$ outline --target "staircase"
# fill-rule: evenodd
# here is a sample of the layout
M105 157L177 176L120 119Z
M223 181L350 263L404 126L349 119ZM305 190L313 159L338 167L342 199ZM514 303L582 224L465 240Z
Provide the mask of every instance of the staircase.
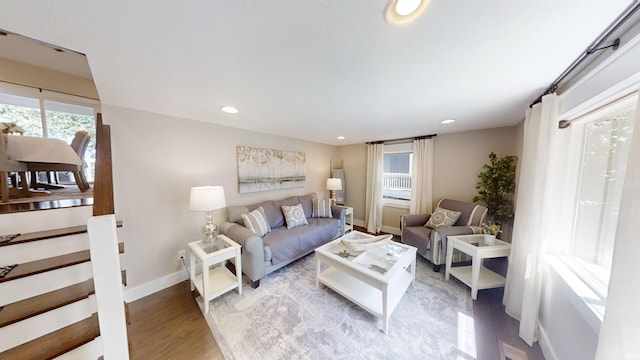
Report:
M89 248L87 229L85 225L92 212L91 206L0 215L0 234L21 233L17 238L0 244L0 266L19 264L0 280L0 359L97 359L103 355ZM124 252L123 244L119 243L120 254ZM124 284L125 274L123 270L122 275Z

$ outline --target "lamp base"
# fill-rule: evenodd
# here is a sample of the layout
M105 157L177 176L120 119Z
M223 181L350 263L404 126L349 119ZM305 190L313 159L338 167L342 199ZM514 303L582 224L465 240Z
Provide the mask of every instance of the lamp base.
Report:
M216 238L215 232L217 227L213 222L213 211L206 211L205 214L206 223L202 226L203 239L203 243L208 244L212 243Z

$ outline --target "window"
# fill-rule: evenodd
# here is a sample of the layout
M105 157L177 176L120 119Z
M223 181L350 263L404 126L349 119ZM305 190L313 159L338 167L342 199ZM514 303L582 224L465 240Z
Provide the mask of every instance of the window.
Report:
M411 144L394 144L385 146L383 169L383 198L386 204L396 203L407 204L411 199L412 156Z
M601 296L606 298L619 210L630 147L630 141L634 123L635 107L627 107L619 109L610 109L602 113L583 125L584 141L576 202L573 238L568 250L571 260L578 268L577 274Z
M85 104L81 102L70 100L51 99L46 95L39 93L31 93L0 89L0 122L14 122L25 130L23 135L56 138L71 143L76 132L83 130L89 132L91 139L86 151L84 161L88 165L85 173L88 181L93 182L95 171L95 109L94 104ZM61 182L74 182L71 174L59 173Z

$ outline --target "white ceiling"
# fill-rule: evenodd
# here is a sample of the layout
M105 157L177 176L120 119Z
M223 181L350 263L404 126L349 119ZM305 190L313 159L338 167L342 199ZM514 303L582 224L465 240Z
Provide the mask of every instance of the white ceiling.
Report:
M513 125L522 120L527 107L632 1L624 0L433 0L425 15L407 27L392 27L385 23L383 13L387 0L276 0L190 0L87 1L81 0L3 0L0 4L0 28L86 54L102 103L115 105L335 145ZM218 107L231 104L241 111L234 116L220 112ZM453 125L440 125L441 119L456 118Z

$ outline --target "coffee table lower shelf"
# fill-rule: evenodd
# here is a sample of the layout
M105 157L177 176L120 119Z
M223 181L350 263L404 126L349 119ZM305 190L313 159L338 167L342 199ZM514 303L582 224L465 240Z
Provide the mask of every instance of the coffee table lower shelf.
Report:
M330 267L322 272L318 278L319 282L325 285L341 295L384 321L383 296L383 291L339 270ZM407 271L403 271L401 277L393 286L388 289L388 315L389 317L400 301L406 290L413 281L411 274Z

